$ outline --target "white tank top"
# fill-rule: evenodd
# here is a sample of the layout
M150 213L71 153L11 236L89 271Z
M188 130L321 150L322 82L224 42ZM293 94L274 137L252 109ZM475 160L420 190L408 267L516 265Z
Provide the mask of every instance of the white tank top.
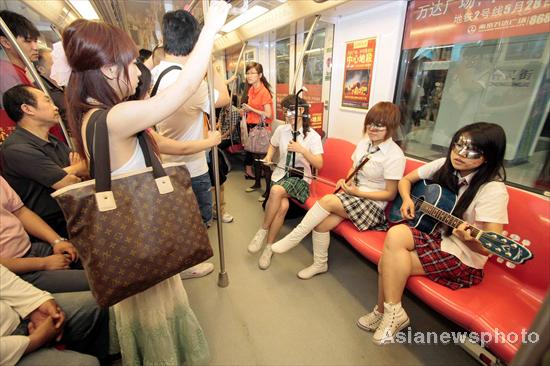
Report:
M135 149L133 154L131 158L124 164L116 170L111 172L112 176L118 175L145 168L146 166L144 156L137 138L135 140Z

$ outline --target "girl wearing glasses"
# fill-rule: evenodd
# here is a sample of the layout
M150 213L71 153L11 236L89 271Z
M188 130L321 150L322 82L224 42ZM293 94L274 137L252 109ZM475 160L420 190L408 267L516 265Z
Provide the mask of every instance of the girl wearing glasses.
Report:
M365 118L363 130L364 137L359 142L351 157L353 165L349 172L348 177L365 159L369 159L357 173L352 181L347 183L341 178L337 183L337 187L344 192L326 195L309 210L299 225L290 233L271 247L274 253L283 253L294 247L308 234L312 231L313 251L313 264L297 273L300 279L309 279L314 276L328 271L328 251L330 239L330 231L345 219L349 219L361 232L370 229L387 229L384 211L387 202L393 200L397 193L398 182L403 176L405 165L405 158L402 151L392 138L400 123L400 110L395 104L388 102L379 102L370 109Z
M408 277L412 275L425 275L430 279L454 290L475 285L481 282L488 253L477 239L471 236L467 224L463 224L456 229L444 231L436 230L431 234L427 234L403 224L391 228L386 236L382 255L378 265L378 302L372 312L358 319L357 325L365 330L374 332L373 342L380 345L392 341L395 334L409 325L409 319L401 304L401 299ZM454 135L446 157L431 162L413 171L400 180L398 188L403 201L401 213L404 218L411 219L415 216L415 207L410 195L412 185L422 179L428 179L458 194L458 201L452 214L485 230L501 232L504 224L508 223L507 211L508 195L504 182L505 176L503 161L506 144L505 133L501 127L491 123L479 122L461 128Z
M264 270L269 267L272 255L271 247L284 221L289 205L288 197L293 197L304 204L309 195L309 184L311 180L311 167L321 169L323 162L323 149L321 139L318 133L309 127L308 105L305 100L298 98L298 109L295 105L296 101L295 95L290 95L281 100L281 106L285 109L286 123L278 127L271 138L269 149L263 161L271 162L275 152L279 151L279 157L277 165L272 175L273 182L270 192L262 225L253 238L248 246L248 252L257 253L262 247L267 236L267 244L259 260L259 267ZM292 166L292 152L295 152L295 167L304 171L297 176L286 170L286 166ZM297 136L293 142L293 134L296 110L298 111Z
M246 118L248 132L262 121L268 124L272 121L272 100L271 87L263 73L263 68L260 63L252 62L246 65L246 75L247 87L245 91L245 97L242 106L243 111L247 113ZM269 190L270 176L271 170L254 161L255 158L260 158L247 151L244 164L245 166L245 178L250 179L255 179L255 184L245 190L250 193L261 188L261 176L262 170L265 175L266 183L266 193L260 198L260 202L264 200L266 195ZM254 166L254 175L252 175L252 166Z

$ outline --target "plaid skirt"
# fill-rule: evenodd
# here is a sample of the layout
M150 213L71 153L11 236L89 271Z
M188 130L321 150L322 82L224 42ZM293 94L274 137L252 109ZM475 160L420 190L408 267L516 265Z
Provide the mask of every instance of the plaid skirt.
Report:
M281 185L289 195L297 200L303 205L309 196L309 184L301 178L295 177L286 177L288 178L283 178L276 182L272 182L273 185Z
M359 231L365 231L369 229L378 230L387 230L388 227L386 221L384 210L371 200L343 193L337 193L336 196L340 199L349 219L356 227Z
M422 232L414 228L410 228L414 239L415 248L423 268L428 278L440 284L455 290L470 287L478 284L482 281L483 275L483 270L470 267L461 262L457 257L441 250L441 242L442 240L440 231L430 235Z

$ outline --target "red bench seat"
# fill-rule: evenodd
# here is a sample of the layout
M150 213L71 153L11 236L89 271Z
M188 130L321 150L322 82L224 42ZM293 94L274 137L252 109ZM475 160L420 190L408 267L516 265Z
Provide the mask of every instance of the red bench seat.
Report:
M497 331L506 334L513 332L521 337L517 342L491 342L486 346L497 356L509 364L521 345L522 330L528 331L536 315L549 288L550 278L550 200L545 197L527 192L513 187L508 187L510 199L508 208L510 224L504 228L511 234L518 234L521 240L528 239L535 258L513 269L497 261L495 257L490 258L485 268L485 277L481 284L471 288L454 291L421 276L413 276L408 280L407 288L426 303L444 316L468 330L479 333L486 332L493 334ZM346 176L351 164L351 155L355 148L353 144L344 140L328 138L324 145L324 165L318 175L324 179L334 182ZM378 263L382 252L385 232L370 231L360 232L348 221L344 221L333 230L345 239L364 256L374 263ZM311 186L311 195L302 207L309 208L324 195L332 192L334 188L315 180ZM420 161L407 158L406 173L422 165Z

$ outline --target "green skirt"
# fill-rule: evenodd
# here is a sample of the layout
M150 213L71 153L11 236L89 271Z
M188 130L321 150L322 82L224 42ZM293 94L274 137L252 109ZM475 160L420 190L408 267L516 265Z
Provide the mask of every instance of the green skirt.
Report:
M281 185L289 195L297 200L303 205L309 196L309 184L301 178L295 177L288 177L272 183L277 185Z

